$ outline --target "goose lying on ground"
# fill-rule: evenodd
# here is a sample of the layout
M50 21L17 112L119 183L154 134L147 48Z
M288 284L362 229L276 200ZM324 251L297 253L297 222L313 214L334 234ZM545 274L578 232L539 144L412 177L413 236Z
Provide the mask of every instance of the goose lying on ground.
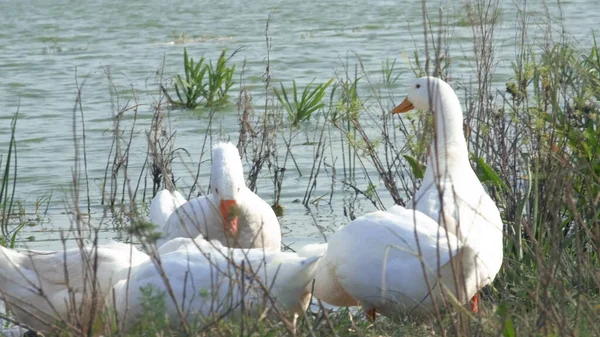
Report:
M472 311L477 311L477 291L494 279L502 264L502 222L497 207L485 192L470 165L465 141L462 135L462 111L457 97L449 85L439 79L425 77L417 80L410 86L407 99L392 111L396 113L408 111L414 107L428 111L433 110L436 130L422 186L416 194L411 209L395 206L386 211L373 212L358 218L341 228L329 238L327 244L309 245L298 252L302 255L322 254L315 279L315 296L328 303L341 306L362 305L370 319L374 319L377 311L389 317L404 315L426 316L449 299L457 299L461 304L473 297Z
M115 301L120 323L124 322L124 331L130 330L132 326L140 322L136 314L143 311L145 296L139 289L153 289L153 294L165 294L166 314L173 325L180 325L182 314L189 323L196 322L200 319L225 315L239 316L244 309L244 314L262 314L263 310L272 307L271 300L294 320L308 307L312 281L314 277L318 256L305 258L291 252L269 252L261 248L249 249L230 249L223 246L217 241L194 240L187 238L178 238L168 242L159 248L159 254L164 274L158 271L153 261L149 261L139 266L132 274L130 279L121 281L114 287ZM168 276L171 294L163 278L163 274Z
M179 192L175 190L172 192L167 189L163 189L157 193L151 201L150 208L150 216L151 222L157 225L162 229L165 225L170 217L175 211L179 207L187 202L184 196Z
M128 332L144 315L144 301L148 299L148 291L153 290L152 295L165 295L166 313L172 325L181 324L181 312L189 324L203 323L202 318L214 315L235 315L244 307L247 313L261 314L264 308L273 309L274 302L282 316L291 315L294 320L308 305L310 294L310 284L313 279L318 256L305 258L290 252L269 252L261 248L251 249L235 249L225 247L217 241L208 242L201 237L194 239L180 238L169 241L159 248L156 260L151 258L131 245L120 243L69 249L56 252L20 252L0 246L0 297L18 321L40 332L51 332L61 321L71 327L86 329L90 326L97 326L104 308L108 308L117 314L118 327Z
M151 205L151 214L160 214L151 220L161 227L165 237L158 241L159 245L170 239L180 237L194 237L201 234L209 240L217 240L226 246L240 248L263 248L278 252L281 248L281 230L275 213L267 203L245 186L242 163L237 148L230 143L220 143L214 146L211 168L210 191L208 195L192 199L180 205L181 199L166 191L153 199ZM175 210L169 214L169 210Z
M95 307L95 314L101 313L106 295L110 293L113 285L120 280L126 278L132 266L136 266L150 258L129 244L112 243L95 247L73 248L55 252L21 252L0 246L0 296L8 308L16 317L18 321L40 332L49 332L59 320L74 323L74 317L81 317L80 310L85 313L81 326L87 326L87 321L91 319Z

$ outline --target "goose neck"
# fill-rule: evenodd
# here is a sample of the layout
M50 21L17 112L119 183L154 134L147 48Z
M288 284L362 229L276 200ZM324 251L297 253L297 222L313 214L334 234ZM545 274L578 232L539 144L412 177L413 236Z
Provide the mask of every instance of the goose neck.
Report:
M468 161L468 154L467 145L463 133L463 118L460 103L456 95L452 92L437 96L435 107L433 112L435 128L434 140L431 144L428 160L428 166L435 167L436 171L441 172L458 168L462 168Z

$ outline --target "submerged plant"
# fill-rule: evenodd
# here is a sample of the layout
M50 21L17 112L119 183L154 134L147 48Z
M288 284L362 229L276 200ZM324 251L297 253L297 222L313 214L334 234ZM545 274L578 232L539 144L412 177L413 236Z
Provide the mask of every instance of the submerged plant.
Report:
M309 119L315 111L325 106L325 104L322 100L326 90L333 81L333 78L324 83L320 83L314 86L314 78L304 89L299 98L299 92L294 79L290 98L283 84L280 84L281 91L274 90L276 97L288 114L288 116L293 126L297 126L301 123Z

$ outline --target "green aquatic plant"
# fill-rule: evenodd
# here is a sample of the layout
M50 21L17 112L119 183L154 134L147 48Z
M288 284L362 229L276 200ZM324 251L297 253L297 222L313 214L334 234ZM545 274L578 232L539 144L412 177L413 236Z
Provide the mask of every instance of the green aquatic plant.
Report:
M11 134L7 153L5 158L0 159L0 166L2 166L2 159L4 159L4 170L2 173L2 179L0 185L0 210L1 212L0 225L2 232L2 237L0 240L0 245L14 247L16 236L26 224L25 222L20 223L14 230L10 231L9 228L9 219L13 213L14 197L16 189L17 175L17 153L15 133L16 131L16 125L18 118L18 111L14 116L11 122Z
M393 85L399 78L403 73L397 71L396 64L396 57L392 60L386 57L386 61L382 61L382 65L381 69L383 84L387 86Z
M211 106L225 102L227 98L227 94L233 83L233 77L235 70L235 64L230 67L227 64L228 58L225 56L226 52L224 49L221 53L219 58L215 67L214 68L212 62L209 62L207 69L208 73L208 84L204 93L203 94L206 106Z
M233 83L233 77L235 70L235 65L229 66L227 63L230 58L226 57L226 50L222 51L215 66L211 61L206 62L205 56L196 61L188 55L186 47L184 50L184 75L176 75L174 79L174 88L178 100L174 100L167 94L171 102L175 105L193 109L202 104L207 107L217 105L226 102L227 98L227 94Z
M293 126L297 126L301 123L309 119L315 111L325 106L325 102L322 102L326 90L333 81L333 78L324 83L314 84L314 79L306 86L300 96L295 80L293 80L293 85L289 96L287 91L284 86L280 84L281 91L275 89L274 92L279 102L286 111Z
M205 91L206 84L204 78L208 69L204 64L205 58L203 57L196 63L194 59L189 57L186 48L184 48L184 78L179 74L175 76L175 91L179 101L170 100L176 105L194 109L194 108L198 106L200 98Z
M347 131L353 130L352 129L350 121L358 118L360 112L363 108L363 104L358 94L358 84L361 78L355 71L354 77L347 76L346 78L339 81L339 98L337 104L337 109L330 119L335 123L342 121L346 121L345 126Z

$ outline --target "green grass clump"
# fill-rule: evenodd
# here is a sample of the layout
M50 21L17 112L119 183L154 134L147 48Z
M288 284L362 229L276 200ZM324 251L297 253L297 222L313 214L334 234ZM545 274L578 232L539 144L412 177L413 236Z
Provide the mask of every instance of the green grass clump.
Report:
M324 107L325 103L322 101L326 90L333 81L333 78L324 83L314 84L314 78L304 89L300 95L294 79L290 95L288 97L288 92L282 84L280 84L281 90L274 90L276 97L286 112L293 126L297 126L301 123L311 118L312 114L319 109Z
M142 304L143 310L142 315L136 318L140 323L136 324L129 335L132 336L137 336L158 335L169 328L169 321L168 317L165 313L167 309L166 302L166 295L157 291L157 289L152 286L146 286L139 289L142 295Z
M204 96L206 106L212 106L216 104L220 104L225 102L227 98L227 94L233 83L233 77L235 70L235 64L230 67L226 64L229 58L225 57L226 50L223 50L215 66L210 62L208 66L208 82L207 89Z
M392 60L386 57L386 61L382 61L381 71L382 77L382 81L385 86L390 86L396 83L402 74L402 72L398 72L396 66L396 57Z
M233 83L233 77L235 70L235 65L229 66L227 63L229 59L226 55L226 50L222 51L215 66L211 61L207 62L205 57L200 58L197 62L192 58L188 56L187 49L184 47L184 76L176 75L174 88L178 100L169 99L175 105L193 109L202 104L207 107L218 105L227 102L227 94Z
M11 122L11 126L10 130L11 134L6 157L0 157L0 168L4 163L4 170L2 173L2 179L0 183L0 226L2 234L0 238L0 245L10 247L14 247L16 238L19 232L27 225L27 221L19 221L16 227L12 229L10 227L10 220L15 214L15 201L14 197L16 189L17 177L17 151L15 134L18 117L18 111L14 116ZM24 211L18 213L24 215Z

